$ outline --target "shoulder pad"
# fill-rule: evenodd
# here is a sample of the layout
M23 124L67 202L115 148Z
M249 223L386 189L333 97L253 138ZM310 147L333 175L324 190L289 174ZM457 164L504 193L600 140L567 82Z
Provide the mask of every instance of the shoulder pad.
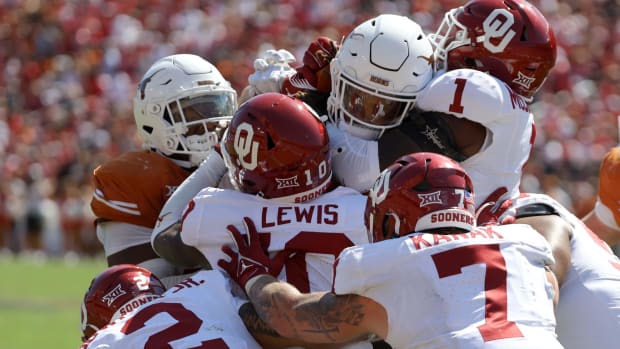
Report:
M547 204L541 203L534 203L521 207L516 210L515 218L521 218L534 216L549 215L555 215L560 216L559 212L553 207Z

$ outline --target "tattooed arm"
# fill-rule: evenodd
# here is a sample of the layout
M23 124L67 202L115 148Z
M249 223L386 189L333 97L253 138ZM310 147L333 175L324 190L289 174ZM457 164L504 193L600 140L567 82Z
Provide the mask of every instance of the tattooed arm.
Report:
M239 311L239 315L243 321L246 327L258 343L265 348L280 349L295 347L302 347L306 349L343 349L343 343L310 343L297 339L286 338L281 336L261 319L256 312L251 302L247 302L240 307ZM365 348L372 349L391 349L391 346L382 341L368 342L364 340L365 345L361 345L358 341L355 347L357 349Z
M302 346L304 343L298 340L284 338L266 324L257 314L251 302L249 302L242 305L239 310L239 315L248 330L252 335L256 341L260 343L262 347L275 349Z
M292 285L285 282L280 282L271 275L261 275L255 277L246 289L250 298L259 317L273 329L282 336L301 340L310 343L345 343L367 339L375 335L381 338L386 338L388 324L386 311L381 305L369 298L358 295L338 295L328 292L318 292L303 294Z
M280 336L310 343L345 343L368 339L376 336L384 339L387 334L387 312L383 306L369 298L358 295L337 295L326 292L303 294L294 286L285 282L280 282L273 276L279 274L287 258L291 255L291 251L284 250L271 257L262 247L254 222L249 217L244 217L244 225L248 237L243 236L235 226L230 225L226 227L235 241L237 251L226 245L222 249L229 259L219 259L218 264L248 295L259 317ZM247 327L257 326L258 330L263 330L262 324L247 324L247 317L244 321ZM266 327L268 336L272 335Z

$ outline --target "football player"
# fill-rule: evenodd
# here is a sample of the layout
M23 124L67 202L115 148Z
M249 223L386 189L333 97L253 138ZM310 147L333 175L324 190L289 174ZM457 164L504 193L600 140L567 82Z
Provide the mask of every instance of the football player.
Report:
M161 296L167 290L158 277L146 269L136 265L126 264L119 264L107 268L92 279L89 287L84 296L81 308L82 332L82 342L86 340L109 323L127 314L139 306L147 303Z
M96 220L97 236L102 243L109 266L126 263L135 264L145 267L164 280L171 275L181 272L174 266L158 256L151 247L150 236L164 202L169 198L174 191L211 152L212 148L218 143L237 106L236 93L213 65L199 56L188 54L176 54L159 59L147 71L138 85L134 99L134 115L138 133L144 143L145 150L128 152L101 165L94 170L93 177L95 188L91 204ZM215 177L221 177L225 170L223 162L211 161L208 165L210 171L216 172Z
M502 214L496 220L530 224L551 243L556 263L551 267L561 285L561 294L556 312L558 337L565 348L601 347L618 340L620 285L620 264L607 245L603 243L574 216L558 203L545 195L520 193L518 188L522 163L527 160L533 143L533 128L528 127L528 118L505 117L519 114L520 96L504 94L504 104L490 103L479 94L492 95L505 89L481 88L477 80L492 79L489 75L465 69L459 69L443 74L431 82L418 101L419 113L416 118L406 122L401 126L411 126L409 136L417 134L411 130L419 130L415 146L427 150L447 149L452 151L444 153L462 161L463 167L472 174L474 185L479 184L485 193L480 198L491 197L503 206ZM461 124L470 122L486 126L482 138L474 132L464 130ZM467 150L470 144L481 145L478 151ZM455 100L444 96L457 96L459 108L454 108ZM379 142L393 135L387 133ZM503 191L493 191L498 187L503 187Z
M607 245L603 243L570 212L546 195L522 194L512 201L511 211L503 215L516 217L518 222L530 224L547 237L554 249L557 263L554 269L561 283L562 293L556 313L558 322L557 331L561 343L567 348L604 347L620 340L620 264ZM524 1L510 1L472 0L461 8L448 12L434 39L436 43L436 61L448 69L465 66L490 72L508 84L518 93L529 100L543 83L555 60L555 41L552 30L542 15L531 5ZM493 37L482 44L474 44L485 32ZM566 271L559 270L560 265L567 265ZM495 21L495 30L488 26ZM480 182L494 178L480 178ZM506 148L515 151L516 147L510 146ZM565 248L568 239L570 249ZM512 194L503 197L514 198ZM465 167L469 172L473 169Z
M541 194L520 193L518 188L522 166L527 161L536 130L523 119L513 117L518 108L528 112L526 103L541 85L555 59L555 41L552 30L540 12L526 1L472 0L459 9L451 11L445 18L454 20L453 27L443 36L452 36L467 45L451 44L449 40L439 41L446 43L444 55L450 70L451 60L473 63L476 70L491 71L501 66L514 75L508 76L497 73L503 82L515 88L512 94L499 93L479 87L469 70L457 69L440 76L430 83L428 89L419 97L418 106L421 111L416 111L411 121L403 123L403 129L409 127L407 135L424 141L412 141L418 147L427 150L449 149L448 155L458 159L472 177L474 185L482 191L480 198L490 197L488 204L493 203L498 210L494 221L530 224L550 242L556 262L552 267L561 287L561 294L556 312L558 338L565 348L605 347L620 340L620 263L610 249L576 217L549 196ZM487 129L482 138L475 132L463 132L460 125L464 120L477 123L474 127ZM497 94L495 105L480 97L480 93ZM380 156L389 153L389 148L380 145ZM458 145L475 145L468 150ZM493 36L501 28L504 35ZM495 23L495 29L490 28L489 23ZM387 133L380 141L389 139ZM519 67L512 71L505 67ZM520 52L530 52L526 57ZM481 59L486 55L493 59ZM479 145L479 151L471 151ZM503 151L492 151L501 147Z
M228 169L228 176L234 189L208 187L199 192L186 206L177 227L154 232L153 245L158 253L177 265L209 264L215 266L218 260L224 257L221 247L233 242L226 229L230 225L242 226L244 216L253 217L264 231L260 238L270 252L288 256L292 250L295 255L273 270L275 275L294 284L304 291L330 290L333 274L333 262L343 248L370 241L364 229L363 216L366 197L353 189L333 186L328 134L324 124L315 112L300 100L278 93L266 93L251 98L240 106L234 116L222 141L221 151ZM249 305L240 309L240 315L252 334L260 333L267 337L261 343L273 336L274 332L257 319L253 308ZM354 344L363 347L369 347L369 342Z
M428 35L435 49L432 60L437 76L448 70L460 68L471 68L489 73L508 84L513 91L529 101L545 80L555 62L556 52L555 38L547 21L537 9L526 1L472 0L463 6L447 12L443 21L436 33ZM335 176L342 183L363 192L368 190L381 169L398 157L417 149L398 145L404 140L397 136L382 137L379 144L374 140L379 133L368 130L380 128L382 124L372 127L363 116L358 118L340 110L351 110L357 104L345 101L341 104L338 98L345 95L338 90L347 84L338 75L339 71L361 72L371 71L374 80L399 81L380 71L384 65L374 65L376 59L366 52L361 56L369 59L349 59L347 52L359 53L346 47L345 53L339 53L338 47L325 38L320 38L312 43L304 56L303 65L293 73L278 66L262 65L269 67L256 72L250 82L257 91L280 87L282 91L295 91L296 88L329 93L320 82L329 80L325 73L325 67L331 65L331 92L328 102L328 115L337 122L343 115L358 127L330 128L330 137L334 150L333 163ZM379 156L380 164L377 160L377 154L386 150L377 150L377 147L390 148L391 156ZM405 68L415 74L421 72L421 65ZM370 41L368 52L383 52L374 47L374 42ZM280 76L280 84L273 84L274 77ZM343 63L350 61L358 64L338 64L339 57ZM414 59L408 64L417 64ZM480 195L486 191L480 188ZM377 86L369 83L367 87ZM317 57L322 59L307 59Z
M540 12L530 4L523 1L472 0L460 8L450 11L445 18L450 24L442 24L437 34L431 36L436 46L437 68L452 69L473 62L472 69L439 70L437 75L418 96L416 107L399 126L388 131L375 143L357 141L358 152L372 153L377 152L379 156L358 157L348 161L357 163L366 162L366 167L373 171L346 173L347 166L340 173L349 177L366 177L359 181L367 183L378 174L377 168L384 168L404 153L419 151L437 152L459 161L469 174L477 188L477 205L482 205L490 197L496 200L503 194L505 198L518 196L522 169L529 157L535 137L534 116L529 112L528 101L544 80L555 61L556 45L553 32ZM552 243L556 263L552 268L561 283L569 269L571 227L559 217L550 214L545 226L536 226ZM518 77L528 73L532 82L528 87L522 86L518 93L509 86L518 85ZM512 78L505 74L498 74L512 84L486 73L493 71L512 72ZM529 216L549 214L532 205ZM497 34L499 29L490 30L494 26L501 27L504 35ZM507 194L495 191L503 187ZM527 56L521 55L521 51L529 52ZM519 67L515 71L509 67ZM454 58L455 64L449 63ZM486 36L484 30L490 31Z
M223 257L220 247L232 242L225 228L231 224L241 226L246 215L260 222L265 246L272 252L294 250L298 253L284 265L281 276L293 282L304 290L327 290L331 286L333 261L339 252L346 247L370 241L363 229L363 209L366 197L347 187L333 187L328 135L324 124L313 110L300 100L277 93L266 93L250 98L237 110L222 141L221 149L234 189L205 188L187 203L178 227L153 234L153 245L158 253L178 265L206 264L205 259L213 266Z
M471 176L480 199L489 196L493 200L477 200L479 205L498 202L495 208L508 208L513 202L502 202L500 198L517 196L522 166L528 157L535 134L531 117L502 119L498 113L524 108L546 78L556 59L556 44L552 29L539 11L525 0L472 0L461 7L448 12L437 33L431 36L435 47L438 75L445 69L469 68L491 73L510 87L508 95L502 89L480 89L501 97L487 108L497 115L487 115L476 99L466 96L477 90L476 80L462 74L477 75L460 70L428 84L449 97L439 94L434 98L430 88L418 97L418 109L411 120L407 119L397 128L387 132L380 138L377 152L373 143L355 143L356 152L370 154L378 152L380 165L373 165L374 157L366 157L371 164L363 165L364 157L359 157L345 162L356 164L351 173L342 176L355 178L365 173L367 182L377 174L376 168L382 168L404 153L423 150L439 151L460 161ZM531 224L551 242L556 263L552 268L561 284L563 293L558 309L558 332L565 348L602 347L619 340L618 305L620 298L617 261L605 244L598 243L596 237L568 212L548 198L530 196L528 205L521 200L516 209L502 216L501 221L515 221L511 214L518 214L518 221ZM354 170L361 165L376 172ZM500 128L509 133L498 133Z
M363 192L367 192L380 171L378 161L368 162L367 158L378 158L376 141L386 130L398 126L415 104L417 94L421 92L433 76L433 52L431 43L418 24L405 16L383 14L361 23L346 36L340 45L328 38L321 37L311 43L304 55L303 65L295 70L284 67L292 60L280 50L274 59L259 58L260 64L254 64L259 68L249 77L250 89L256 93L278 91L295 96L307 102L322 115L326 113L329 119L328 126L332 151L332 161L335 179L341 184Z
M540 89L555 64L556 56L556 43L554 33L546 19L536 7L524 0L472 0L461 6L447 11L441 24L434 34L429 35L434 47L434 55L435 69L440 72L463 68L475 69L486 72L505 82L515 92L531 102L535 93Z
M94 278L83 302L82 325L84 335L82 349L95 348L148 348L152 347L215 348L261 348L247 330L237 314L237 309L246 302L233 296L230 282L221 272L212 270L200 271L164 292L164 286L156 277L147 270L136 265L120 264L107 269Z
M557 254L568 261L565 274L555 273L564 277L560 280L561 294L556 310L557 324L556 330L559 339L565 348L573 349L591 347L605 347L620 340L620 261L608 245L594 233L577 217L556 201L547 195L530 193L521 193L517 198L498 200L504 208L508 208L497 220L501 222L508 218L515 223L525 223L531 225L549 240L554 249L565 249L565 240L569 239L569 250ZM569 229L567 233L562 231Z
M234 237L238 253L227 246L224 250L231 259L218 262L246 291L261 318L284 336L317 343L349 342L360 338L379 337L395 348L562 348L555 336L554 298L558 291L554 275L545 267L554 262L549 245L542 236L527 225L488 226L475 228L474 204L471 180L457 162L441 155L430 153L416 153L401 158L382 172L369 194L365 211L365 222L374 243L344 249L337 259L332 292L307 293L272 276L271 260L261 244L260 235L251 219L246 218L246 228L250 238L243 237L235 226L228 228Z
M511 196L517 194L523 167L530 154L535 136L534 119L527 104L546 79L556 60L556 43L553 31L544 17L534 6L524 0L471 0L464 5L447 12L437 32L429 36L434 45L434 61L437 72L432 91L425 91L425 103L417 105L418 109L397 129L379 141L379 156L382 168L405 152L415 151L421 146L422 150L439 152L461 162L476 184L479 204L498 187L506 186ZM479 73L462 71L443 77L444 72L458 69L471 69L484 72L494 77L496 81L481 77ZM408 142L410 146L395 147L399 142ZM441 112L448 115L440 116L431 112ZM409 137L417 138L414 142L408 141ZM475 142L483 138L485 143ZM472 154L479 154L467 160ZM479 102L471 99L482 98ZM480 175L486 179L479 180Z

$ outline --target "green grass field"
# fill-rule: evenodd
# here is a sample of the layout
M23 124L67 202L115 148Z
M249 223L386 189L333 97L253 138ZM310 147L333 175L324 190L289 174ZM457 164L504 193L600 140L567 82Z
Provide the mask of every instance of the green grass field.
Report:
M80 344L80 309L81 301L91 279L105 267L104 259L66 262L61 259L40 261L30 258L13 258L9 256L1 256L0 261L0 349L67 348L78 348Z

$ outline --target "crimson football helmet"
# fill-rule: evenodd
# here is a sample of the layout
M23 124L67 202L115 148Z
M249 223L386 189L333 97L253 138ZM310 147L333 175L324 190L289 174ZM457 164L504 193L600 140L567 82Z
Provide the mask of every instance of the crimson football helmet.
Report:
M82 340L84 341L104 326L141 305L151 301L165 292L165 287L157 277L146 269L136 265L128 264L122 264L107 268L92 280L88 290L85 294L81 308L81 326L83 335Z
M284 202L301 202L313 199L329 188L332 176L328 134L323 123L312 109L300 100L278 93L266 93L254 97L242 104L235 114L222 140L222 152L228 171L231 182L237 190L270 199L276 198Z
M207 156L209 152L219 141L237 106L237 94L228 81L224 79L216 67L201 57L190 54L176 54L159 59L146 72L138 86L134 100L134 116L138 132L145 145L160 152L164 155L172 158L182 166L187 168L199 165Z
M531 101L532 97L545 81L556 60L556 39L548 22L536 7L524 0L471 0L464 5L447 12L436 33L429 36L435 47L435 70L451 70L461 68L468 68L487 72L508 84L515 92Z
M468 231L475 227L475 207L473 199L473 187L470 179L463 168L455 161L445 156L436 153L420 152L406 155L400 158L382 172L369 192L365 212L365 223L373 242L406 235L412 232L422 232L430 229L451 228L458 228Z

